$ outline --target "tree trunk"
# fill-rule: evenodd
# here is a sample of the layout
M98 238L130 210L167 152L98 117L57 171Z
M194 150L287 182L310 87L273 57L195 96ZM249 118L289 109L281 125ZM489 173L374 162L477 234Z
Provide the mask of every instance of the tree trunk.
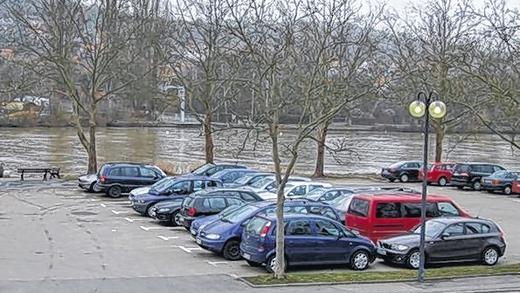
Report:
M88 156L88 174L95 174L97 171L97 160L96 137L96 111L97 113L96 103L91 106L91 111L89 121L89 142L87 150Z
M206 114L206 116L204 119L203 124L203 128L205 140L205 155L206 163L213 163L214 161L214 147L212 133L212 119L211 114Z
M320 126L317 131L317 151L315 169L313 176L314 177L325 177L324 170L325 145L327 133L328 131L329 123L326 122L321 125Z
M278 116L275 114L275 121L271 127L270 134L272 142L272 158L276 175L277 185L276 221L276 246L275 250L276 258L276 266L274 272L274 277L278 279L285 278L285 260L284 249L285 245L284 238L284 227L283 223L284 213L284 200L285 202L284 192L285 180L282 179L281 165L278 146L278 135L279 131L276 117Z
M442 160L443 148L443 144L445 133L445 128L441 125L439 125L435 127L436 140L435 141L435 162L441 162Z

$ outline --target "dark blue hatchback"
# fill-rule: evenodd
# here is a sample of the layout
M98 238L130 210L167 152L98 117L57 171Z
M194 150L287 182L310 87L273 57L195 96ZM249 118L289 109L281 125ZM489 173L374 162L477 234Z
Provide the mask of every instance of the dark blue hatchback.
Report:
M231 212L214 219L213 221L206 221L200 226L195 225L191 230L192 235L196 236L196 242L203 248L221 254L228 260L240 260L239 247L242 235L243 229L253 217L260 215L265 216L273 215L277 205L273 202L265 201L252 203L242 206ZM301 199L296 200L286 200L284 207L284 212L294 214L309 214L322 215L335 221L339 220L337 213L329 206L325 204Z
M353 270L365 270L375 258L375 248L373 243L366 238L355 235L339 223L325 217L310 215L299 215L289 214L284 217L285 231L285 258L287 266L305 265L348 264ZM267 217L257 216L248 223L244 230L240 247L240 255L252 266L259 266L265 263L267 272L273 272L276 263L275 244L276 220L274 215Z

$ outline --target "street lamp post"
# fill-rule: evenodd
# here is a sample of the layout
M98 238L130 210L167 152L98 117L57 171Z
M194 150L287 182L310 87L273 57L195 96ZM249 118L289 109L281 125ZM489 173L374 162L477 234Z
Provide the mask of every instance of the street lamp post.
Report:
M429 128L429 123L430 117L437 119L444 117L446 113L446 105L441 101L434 101L434 92L430 92L427 96L424 92L420 92L417 97L417 100L413 102L409 105L409 111L411 115L416 118L420 118L424 117L424 126L423 133L424 137L423 156L423 177L421 203L421 217L420 221L421 225L420 234L420 254L419 267L417 276L418 282L424 282L425 268L425 225L426 217L427 195L427 180L428 150Z

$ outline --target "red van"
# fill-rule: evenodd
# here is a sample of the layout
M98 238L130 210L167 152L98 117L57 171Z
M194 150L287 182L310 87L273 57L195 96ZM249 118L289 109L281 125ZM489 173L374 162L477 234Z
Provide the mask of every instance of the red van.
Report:
M345 217L345 226L357 233L368 238L375 242L379 239L393 236L407 232L420 223L421 209L421 195L418 193L385 193L373 194L358 194L353 196ZM429 195L427 198L427 209L426 214L427 218L431 218L443 216L454 216L471 217L468 213L449 198L443 196Z
M512 193L520 194L520 177L517 177L514 181L513 179L512 186Z
M453 169L456 163L438 162L434 162L428 166L429 168L427 172L427 181L429 184L434 183L440 186L444 186L448 184L451 180L453 173ZM419 172L418 179L423 180L424 175L424 171L421 169Z

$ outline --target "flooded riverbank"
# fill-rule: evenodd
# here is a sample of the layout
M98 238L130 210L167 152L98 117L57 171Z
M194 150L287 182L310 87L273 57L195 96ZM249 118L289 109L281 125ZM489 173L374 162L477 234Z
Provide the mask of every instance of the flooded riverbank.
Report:
M118 128L98 128L98 157L100 161L185 162L202 162L204 158L203 137L198 129L184 128ZM349 150L338 154L327 153L325 170L330 174L374 173L382 167L399 160L412 159L420 159L422 150L422 135L417 133L361 131L332 131L328 137L328 145L339 147ZM73 128L0 128L0 162L4 162L8 170L23 166L54 166L62 168L64 174L82 174L86 168L86 156ZM456 135L447 135L445 141L447 159L451 161L488 161L500 164L510 168L520 168L520 151L513 152L507 143L501 141L493 135L482 134L470 137L463 142L459 142L460 137ZM214 136L216 161L235 161L269 170L271 163L270 146L266 138L258 140L255 144L249 140L242 149L245 132L241 130L217 131ZM315 155L314 142L310 141L303 144L297 168L298 173L312 173ZM291 142L294 138L295 133L289 130L281 136L281 142Z

